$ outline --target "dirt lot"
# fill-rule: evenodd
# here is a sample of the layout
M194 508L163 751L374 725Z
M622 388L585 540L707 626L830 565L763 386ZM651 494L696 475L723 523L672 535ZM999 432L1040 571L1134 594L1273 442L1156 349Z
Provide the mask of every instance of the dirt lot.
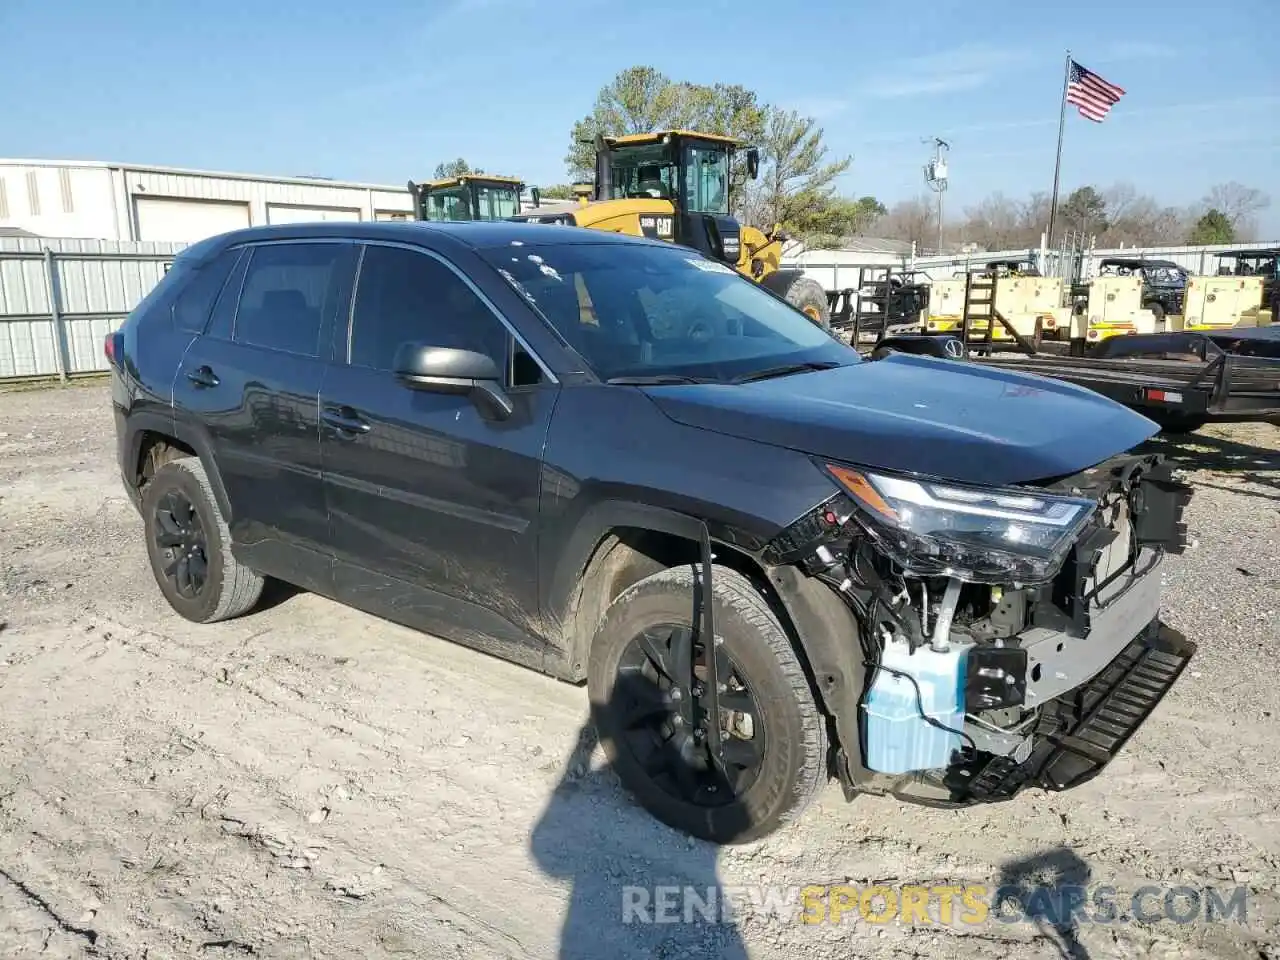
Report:
M305 594L276 591L268 608L230 624L197 628L168 612L146 566L138 519L119 487L106 388L96 385L0 395L0 956L144 958L630 957L988 957L1280 957L1280 667L1280 429L1268 424L1215 429L1172 452L1198 466L1191 520L1195 546L1168 565L1168 620L1202 645L1182 681L1104 776L1068 795L1025 794L1009 804L962 812L939 812L869 797L847 805L833 785L800 824L760 844L717 852L656 825L623 794L584 735L585 692ZM1051 914L1016 923L874 924L847 914L843 924L805 925L745 900L734 923L623 924L623 887L844 884L997 883L1031 874L1115 887L1123 919L1132 891L1178 887L1248 888L1246 922L1055 923Z

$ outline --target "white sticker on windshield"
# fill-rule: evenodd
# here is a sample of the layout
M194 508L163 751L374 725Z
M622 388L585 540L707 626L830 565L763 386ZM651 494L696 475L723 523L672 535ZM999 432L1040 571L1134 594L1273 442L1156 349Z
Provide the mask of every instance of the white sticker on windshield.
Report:
M696 268L705 272L713 272L729 274L734 274L733 270L722 264L713 261L701 259L686 258L686 262L690 264Z

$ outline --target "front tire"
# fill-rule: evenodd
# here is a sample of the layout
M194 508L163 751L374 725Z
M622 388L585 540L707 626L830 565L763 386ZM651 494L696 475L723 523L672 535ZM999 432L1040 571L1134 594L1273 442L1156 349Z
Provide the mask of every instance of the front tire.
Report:
M797 272L776 272L765 277L762 283L808 317L812 322L826 330L831 330L831 318L830 307L826 293L818 282Z
M701 632L694 627L695 597L702 579L694 567L684 566L658 572L627 589L610 605L593 642L588 669L588 686L593 716L604 750L623 784L653 816L672 827L713 843L744 843L761 838L798 817L826 779L827 741L825 723L787 634L762 596L745 576L718 566L713 574L720 710L715 722L704 710L707 693L699 682L705 668L693 665L702 652ZM716 764L707 745L719 737L723 760Z
M148 555L157 584L172 608L183 617L197 623L211 623L239 616L257 604L264 585L263 577L237 561L232 554L230 531L220 511L204 466L197 457L186 457L163 464L143 491L142 506Z

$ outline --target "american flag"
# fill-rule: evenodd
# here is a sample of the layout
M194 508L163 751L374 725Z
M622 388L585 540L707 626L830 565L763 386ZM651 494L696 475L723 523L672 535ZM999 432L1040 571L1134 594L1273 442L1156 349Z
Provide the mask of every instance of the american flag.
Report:
M1082 116L1092 121L1101 123L1108 114L1110 109L1125 94L1125 90L1107 81L1097 74L1083 67L1072 59L1066 91L1066 102L1075 105Z

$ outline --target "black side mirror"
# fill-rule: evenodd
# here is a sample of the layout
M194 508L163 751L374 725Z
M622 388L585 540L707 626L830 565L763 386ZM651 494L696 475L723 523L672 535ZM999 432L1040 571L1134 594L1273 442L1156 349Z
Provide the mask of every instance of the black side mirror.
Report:
M532 204L536 208L540 207L540 191L538 187L535 186L530 189Z
M406 342L397 351L394 362L395 375L407 388L429 392L465 395L471 398L483 412L495 419L507 419L515 410L502 385L502 375L497 364L488 355L473 351Z
M754 180L758 178L759 168L759 150L755 147L749 147L746 152L747 168L748 174L750 179Z

